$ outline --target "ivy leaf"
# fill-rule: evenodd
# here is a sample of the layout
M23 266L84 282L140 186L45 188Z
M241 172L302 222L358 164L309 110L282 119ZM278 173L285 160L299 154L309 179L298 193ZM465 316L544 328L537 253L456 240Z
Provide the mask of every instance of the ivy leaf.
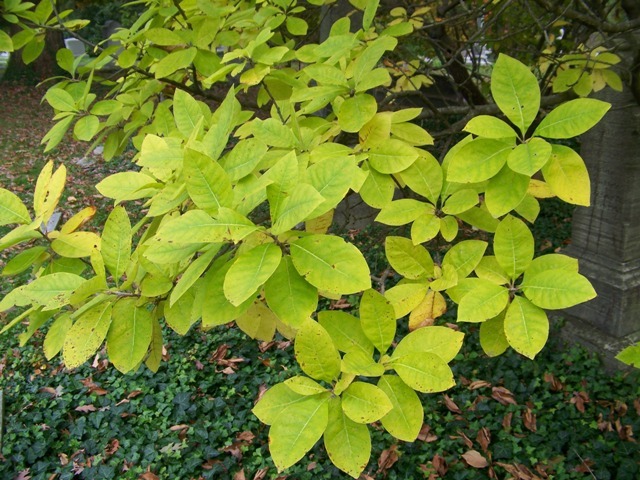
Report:
M296 270L312 285L320 290L336 294L347 294L356 293L368 289L371 284L369 268L362 254L356 247L339 237L327 235L310 235L291 243L291 257Z
M132 298L124 298L115 303L112 312L112 319L107 338L107 348L110 360L117 369L123 373L129 372L142 362L147 352L152 338L153 326L153 317L150 311L144 306L136 306L137 300Z
M412 442L416 439L423 425L424 413L424 409L418 396L414 390L408 386L398 377L394 375L383 375L379 380L377 385L387 396L391 402L393 407L386 415L381 418L381 422L384 428L393 436L403 441Z
M329 412L327 428L324 433L324 444L330 459L335 466L352 477L358 478L368 463L371 451L371 438L366 424L357 423L350 419L344 412L339 397L329 401Z
M324 328L318 323L312 320L309 320L301 326L296 335L294 347L296 358L302 369L306 374L313 378L330 382L336 379L340 373L340 356L330 336Z

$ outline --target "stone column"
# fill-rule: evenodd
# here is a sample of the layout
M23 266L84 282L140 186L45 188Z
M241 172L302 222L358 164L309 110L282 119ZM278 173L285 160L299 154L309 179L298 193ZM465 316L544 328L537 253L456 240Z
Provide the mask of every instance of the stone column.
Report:
M582 138L581 154L585 161L591 177L591 208L578 207L574 213L572 243L566 253L579 259L581 273L588 277L598 294L596 299L568 310L568 316L587 322L609 337L620 338L640 331L640 105L626 86L622 94L609 89L599 98L612 103L612 107L602 121Z

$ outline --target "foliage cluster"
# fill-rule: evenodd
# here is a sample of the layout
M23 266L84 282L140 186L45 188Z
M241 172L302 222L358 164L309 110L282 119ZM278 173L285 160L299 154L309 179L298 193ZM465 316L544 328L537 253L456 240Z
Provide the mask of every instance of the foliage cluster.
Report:
M377 18L378 0L352 1L363 17L357 26L347 16L333 23L327 38L303 41L310 30L306 17L325 1L218 2L146 0L144 13L130 27L119 30L98 56L83 66L66 48L58 52L58 64L68 74L45 93L57 122L44 138L45 152L54 149L69 130L78 140L103 143L106 160L120 154L131 142L137 150L135 169L110 175L95 186L116 204L99 234L82 227L97 213L87 206L58 227L46 227L57 207L66 182L66 167L49 162L40 173L29 206L8 190L0 189L0 224L18 225L0 239L1 250L20 244L24 249L5 265L4 276L30 271L34 280L13 290L0 301L0 311L17 311L0 334L28 320L22 343L46 325L43 350L49 360L61 352L66 368L75 369L94 356L105 342L110 362L121 372L160 368L164 342L163 324L184 335L198 322L206 330L231 322L252 338L269 342L277 332L294 340L295 356L302 372L270 388L252 411L269 429L270 454L279 471L293 466L322 438L329 458L340 469L357 479L368 463L372 447L371 424L379 424L396 439L413 442L420 434L424 418L419 393L440 393L456 385L450 362L459 355L465 334L437 320L455 303L457 322L479 324L480 345L488 356L498 356L510 348L532 359L544 348L550 330L546 310L567 308L595 297L595 292L572 258L559 254L536 256L529 224L539 215L539 198L557 197L578 206L590 203L589 179L582 158L563 142L587 131L603 117L610 105L598 100L577 97L542 115L540 82L527 66L501 53L492 69L490 91L500 116L478 115L465 124L466 137L449 149L440 161L426 149L434 140L416 121L421 109L383 110L373 94L394 80L384 60L417 25L414 17L397 15L388 23ZM330 231L334 209L351 192L357 192L369 206L381 210L375 220L390 226L407 226L408 236L390 235L384 241L386 260L401 279L390 288L373 289L370 268L360 249ZM0 49L22 49L24 61L33 61L43 49L42 28L58 25L72 33L86 22L66 19L50 0L38 3L3 0L3 17L23 29L12 37L0 32ZM333 300L362 292L357 313L318 309L319 299ZM457 239L462 223L492 234L489 241ZM125 202L144 200L145 217L132 226ZM114 61L119 73L117 82L102 76L101 69ZM436 238L450 244L446 252L426 248ZM91 90L98 82L112 88L102 99Z

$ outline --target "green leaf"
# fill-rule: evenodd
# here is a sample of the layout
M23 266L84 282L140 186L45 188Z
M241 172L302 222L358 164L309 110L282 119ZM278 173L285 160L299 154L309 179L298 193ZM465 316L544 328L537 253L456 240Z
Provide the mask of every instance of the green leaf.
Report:
M435 238L440 231L441 225L440 218L433 214L426 214L417 218L413 223L411 227L411 238L414 245L417 245L426 242Z
M487 247L487 243L479 240L465 240L455 245L446 253L442 263L443 268L447 266L451 266L456 270L458 279L462 279L468 276L474 270L481 260Z
M164 309L164 315L167 325L177 333L180 335L185 335L196 320L194 317L194 308L195 295L192 290L188 290L187 292L180 296L178 300L171 304L165 304Z
M23 224L27 224L31 222L31 219L28 210L19 197L6 189L0 188L0 226L14 223Z
M262 341L268 342L272 340L275 334L276 326L278 319L272 311L260 300L255 300L246 311L236 318L236 323L239 328L250 337Z
M464 334L447 327L439 326L430 326L415 330L407 335L399 342L394 351L393 355L399 357L410 354L417 353L432 353L438 356L446 363L450 362L458 353L462 346Z
M609 103L594 99L582 98L569 101L557 107L553 110L543 119L535 130L534 135L547 138L560 139L572 138L582 134L597 124L611 107Z
M362 353L367 357L371 357L374 347L372 343L365 334L359 319L345 312L337 311L320 311L318 314L318 320L320 324L329 334L337 349L345 353L353 351L357 351Z
M509 344L517 351L527 357L533 359L543 348L548 338L549 330L549 322L545 312L525 298L520 296L516 296L511 303L506 313L504 320L504 333Z
M274 463L279 471L288 468L300 460L311 449L324 433L328 423L328 398L324 395L305 396L301 401L289 405L284 410L275 420L270 429L269 436L269 448Z
M385 254L390 264L395 271L406 278L413 279L419 279L428 277L433 275L434 267L434 263L428 251L421 245L414 245L411 240L403 237L391 236L387 236L385 240Z
M516 172L530 177L542 168L548 161L551 155L552 145L542 139L533 137L526 142L515 147L509 155L507 162L510 169Z
M433 214L434 207L430 204L413 199L407 198L393 201L385 206L376 217L376 221L387 225L396 226L404 225L409 223L424 215Z
M380 173L374 169L368 168L368 164L366 161L363 165L368 174L359 191L362 198L367 204L375 208L382 208L392 202L396 185L393 179L390 175Z
M473 118L468 122L463 130L467 132L480 137L498 139L511 138L515 138L517 134L512 127L502 120L493 116L487 115L480 115Z
M394 309L396 319L400 318L408 314L420 304L424 298L427 292L427 285L419 283L406 283L396 285L385 292L385 297L392 305Z
M504 285L509 283L509 277L502 267L500 265L495 257L496 256L484 256L475 269L475 272L478 277L482 279L488 280L498 285Z
M404 441L411 442L415 441L423 425L424 413L424 409L418 396L414 390L408 386L398 377L394 375L383 375L378 382L378 387L387 395L393 406L392 410L387 413L381 420L382 425L390 434L399 439Z
M426 153L422 153L408 168L400 173L402 179L410 189L428 199L431 203L435 204L439 198L443 183L443 173L442 168L437 160L430 154Z
M295 146L296 140L291 128L284 125L275 118L271 118L264 120L254 120L251 125L251 129L255 137L262 142L268 145L279 148L291 148Z
M279 383L268 389L251 411L263 424L272 425L280 415L284 411L290 406L305 400L308 396L296 392L284 383Z
M504 54L500 54L494 66L491 78L491 92L495 102L508 119L518 127L523 135L536 118L540 105L540 91L536 77L524 64Z
M189 67L195 59L198 50L194 47L189 48L175 51L170 53L163 58L155 65L155 69L153 71L156 79L167 77L179 70Z
M278 267L265 284L265 295L267 303L280 320L297 329L316 310L318 303L318 296L317 289L308 283L296 270L290 256L284 256Z
M100 128L100 123L98 117L92 115L88 115L80 118L76 123L73 131L76 138L81 141L90 141L98 132Z
M628 347L621 351L615 358L624 363L635 367L640 369L640 345L636 344Z
M319 63L314 63L305 67L303 71L307 76L321 85L330 85L347 87L348 85L346 77L344 72L335 66Z
M231 181L236 181L253 172L268 151L266 144L255 138L250 138L238 142L228 155L221 160L221 164L229 177Z
M250 307L253 302L253 298L249 297L245 302L238 306L231 304L224 294L224 283L226 275L233 263L234 262L227 262L228 258L223 256L215 261L203 279L200 285L196 284L198 289L196 296L196 304L201 302L202 308L202 327L206 329L227 323L235 319Z
M328 235L309 235L290 244L291 256L296 270L312 285L322 291L338 294L347 294L356 293L368 289L371 284L369 268L361 252L354 246L345 242L342 238Z
M272 243L267 243L258 246L238 256L226 275L223 286L225 295L232 305L238 306L257 293L258 288L264 284L275 271L280 263L282 256L282 252L280 248Z
M112 303L108 302L102 302L83 312L68 331L65 337L63 348L63 356L65 365L69 370L78 367L96 353L102 344L107 334L111 323L112 307Z
M324 435L324 445L328 455L333 464L341 470L354 478L358 478L368 463L371 451L371 440L367 425L355 422L344 414L340 400L336 398L329 402L329 412L328 423Z
M340 356L329 334L319 323L312 320L307 320L300 328L296 334L294 348L297 361L304 372L310 377L328 382L336 380L340 373Z
M293 228L298 224L309 218L316 208L324 202L325 198L312 186L306 183L302 183L297 185L291 190L290 194L285 197L279 207L271 229L272 234L277 235L281 234Z
M469 188L458 190L446 199L444 206L442 208L442 212L448 215L456 215L464 212L476 206L479 202L478 192L475 189Z
M300 18L289 16L287 16L286 21L286 26L288 31L293 35L299 36L303 36L307 34L308 26L307 22Z
M188 93L181 89L177 89L174 94L173 103L173 111L176 125L178 129L186 138L190 137L203 115L202 109L196 100ZM167 61L167 70L173 69L173 71L182 68L179 64L171 65ZM177 52L178 56L183 55L185 51ZM158 70L156 70L156 76L158 79ZM164 60L171 56L167 56Z
M307 396L318 394L329 391L324 387L320 385L320 384L308 377L302 376L296 376L285 380L284 384L292 390L298 394Z
M377 111L377 103L374 97L368 94L361 93L346 99L341 105L337 113L338 123L341 129L346 132L353 133L357 132L368 122L374 117Z
M43 351L47 360L50 360L58 354L62 349L64 344L65 338L73 323L69 313L64 313L59 315L49 328L43 344Z
M127 172L121 172L108 176L97 184L96 188L103 196L114 199L116 203L128 200L135 200L154 195L151 191L157 184L154 178L141 172L136 172L131 171Z
M501 313L509 303L509 292L507 288L496 284L487 280L480 280L477 286L465 295L460 302L458 308L458 316L457 321L462 322L481 322L494 317Z
M62 112L74 112L78 111L75 100L70 93L65 90L61 88L51 88L45 93L45 98L50 105L55 109Z
M50 310L61 307L68 303L70 297L74 290L84 283L85 279L76 274L64 272L57 272L37 278L25 286L23 292L31 303L43 306L43 310Z
M568 147L560 145L553 145L551 157L548 163L541 169L545 180L555 195L566 202L577 205L586 206L590 206L591 188L588 172L583 160L575 151Z
M445 391L455 385L452 371L445 361L435 354L422 352L420 353L412 353L398 357L394 355L391 360L390 365L407 385L415 390L425 393L435 393Z
M378 377L384 374L385 369L383 365L380 363L375 362L371 354L366 354L359 350L352 350L345 354L342 360L342 371L349 374L358 375L368 377Z
M483 322L480 326L480 330L479 337L481 346L483 350L488 356L493 357L498 356L505 352L509 347L509 343L505 335L504 326L504 319L505 315L503 314Z
M535 258L527 268L525 272L524 282L526 283L527 277L532 277L547 270L565 270L571 273L578 273L579 267L579 263L577 259L566 255L552 253L554 254L548 254Z
M107 348L110 361L121 373L126 373L132 370L140 364L147 353L152 337L153 328L152 324L153 320L152 313L144 306L140 307L136 305L137 300L133 298L124 298L114 304L111 316L112 320L107 337Z
M221 207L231 207L233 203L233 194L231 182L223 168L216 162L206 155L191 149L186 149L184 160L184 172L187 188L189 195L197 206L210 214L215 216Z
M182 45L185 43L181 36L175 32L171 30L164 28L150 28L143 33L145 37L152 42L157 45L164 46L169 46Z
M369 152L369 163L371 167L381 173L391 174L400 172L410 167L416 160L419 156L418 151L412 146L398 139L391 139L373 148Z
M362 328L365 334L380 353L384 354L392 343L396 332L396 323L394 307L391 304L382 294L373 289L368 289L363 293L360 304L359 310Z
M14 50L13 43L11 38L8 34L3 31L0 31L0 51L7 52L13 52Z
M93 232L81 231L65 234L61 234L51 242L51 246L52 250L63 257L72 258L76 258L89 257L94 250L99 250L101 246L101 238Z
M527 298L535 305L541 308L548 309L564 309L595 298L596 293L589 281L582 275L562 269L562 270L552 269L554 270L546 270L532 276L527 276L526 282L522 284L521 288Z
M121 206L116 206L106 220L101 239L101 252L105 265L113 276L117 284L124 273L129 263L130 259L132 239L132 231L130 222L126 210Z
M43 260L49 257L47 253L47 248L43 246L37 246L26 249L19 253L7 262L2 272L2 276L10 276L18 274L32 267L37 267L37 265L41 264Z
M410 144L415 146L432 145L434 144L433 137L425 130L421 127L412 123L392 123L390 130L393 136ZM423 156L426 152L422 152Z
M372 423L378 420L388 413L393 407L391 402L383 390L372 384L361 382L354 382L341 394L342 402L342 408L345 414L354 422L363 424Z
M315 163L307 169L307 180L321 196L324 200L308 217L313 218L325 213L336 206L344 199L352 185L355 177L359 175L364 176L363 172L357 167L355 162L352 158L346 157L334 157L321 160Z
M490 179L485 191L485 203L488 210L495 218L500 217L510 212L519 206L526 195L530 181L530 177L513 171L506 165L497 175Z
M465 144L454 154L449 163L447 171L447 181L461 183L475 183L487 180L494 176L500 171L507 161L514 145L495 139L478 138Z
M494 253L497 261L507 274L514 280L527 269L533 259L534 249L534 239L528 227L520 220L515 217L509 215L503 219L497 227L494 239Z
M220 250L220 246L216 245L210 245L206 251L196 259L191 262L178 281L172 291L170 297L170 306L174 305L194 284L201 276L209 266L216 255Z

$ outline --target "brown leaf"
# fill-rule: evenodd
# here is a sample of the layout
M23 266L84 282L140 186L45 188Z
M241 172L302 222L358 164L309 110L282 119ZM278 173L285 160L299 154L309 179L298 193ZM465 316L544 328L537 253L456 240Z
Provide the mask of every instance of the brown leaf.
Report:
M504 387L492 387L492 398L499 402L501 404L505 406L509 404L518 405L513 395L513 393Z
M184 430L189 428L189 425L187 424L177 424L179 425L174 425L169 428L170 431L179 431Z
M432 459L432 463L440 477L444 477L448 471L448 467L446 461L443 457L436 453Z
M266 392L268 389L269 388L265 385L267 384L262 384L259 386L257 398L254 403L255 404L257 404Z
M147 471L141 474L138 478L138 480L160 480L159 477L150 471L149 467L148 467Z
M482 427L480 431L479 431L477 435L476 440L480 445L483 451L483 452L487 453L489 444L490 444L491 440L491 434L489 430L485 427Z
M195 361L195 366L196 370L200 371L204 369L204 364L202 364L197 358Z
M485 457L482 456L478 451L474 450L470 450L465 453L462 456L466 463L470 466L476 468L486 468L489 464Z
M544 381L550 384L550 387L552 391L558 392L563 390L564 386L556 376L551 373L545 373L544 376Z
M120 442L116 439L112 439L107 445L105 448L105 456L108 457L113 455L117 452L120 447Z
M30 480L31 478L30 474L30 470L28 467L27 469L20 471L18 474L14 479L15 480Z
M61 465L64 466L68 465L69 461L68 455L64 453L59 453L58 455L60 462Z
M233 477L233 480L246 480L244 469L242 469L236 473Z
M443 397L445 401L445 405L451 412L459 414L462 414L462 412L455 402L446 394L444 394Z
M59 386L55 388L51 387L40 387L39 392L50 394L52 397L56 398L60 397L63 393L63 387Z
M86 404L88 405L83 405L75 408L75 412L76 411L84 413L93 412L97 410L97 409L94 405L90 404Z
M467 387L471 390L475 390L481 388L489 387L493 386L489 382L482 380L478 380L471 382L471 384Z
M389 449L383 450L378 460L378 473L380 473L388 470L397 462L399 458L397 452L397 445L392 445Z
M505 432L510 432L511 428L512 416L513 418L513 412L508 412L504 417L502 423L503 429L504 427Z
M582 391L580 392L574 392L573 397L569 401L570 403L575 405L577 410L582 413L585 413L585 404L590 402L590 400L587 392Z
M268 472L268 468L266 467L257 471L253 478L253 480L264 480Z
M259 349L261 353L264 353L265 352L273 346L275 345L275 342L272 341L268 342L262 341L258 346Z
M586 459L581 459L582 463L574 468L574 470L580 473L593 473L590 467L594 466L595 462L588 458L584 458Z
M640 416L640 398L638 398L634 400L633 405L634 403L634 408L636 412L637 415Z
M130 399L134 398L144 393L143 392L142 390L134 390L127 395L127 398Z
M623 402L618 400L616 400L614 409L615 409L616 414L621 417L626 415L628 409L627 405Z
M307 471L311 471L315 469L317 465L317 462L313 461L315 462L310 462L307 466Z
M241 442L247 444L251 444L254 439L255 439L255 435L250 431L244 431L236 435L236 439Z
M419 434L418 435L417 439L427 443L430 443L435 441L439 438L438 437L432 433L429 425L423 424Z
M527 407L526 411L522 414L524 426L530 431L535 433L537 430L536 420L536 416L532 411L531 409Z
M471 449L473 447L473 443L471 439L463 432L459 430L456 432L460 435L459 437L451 436L451 438L461 438L466 446Z

